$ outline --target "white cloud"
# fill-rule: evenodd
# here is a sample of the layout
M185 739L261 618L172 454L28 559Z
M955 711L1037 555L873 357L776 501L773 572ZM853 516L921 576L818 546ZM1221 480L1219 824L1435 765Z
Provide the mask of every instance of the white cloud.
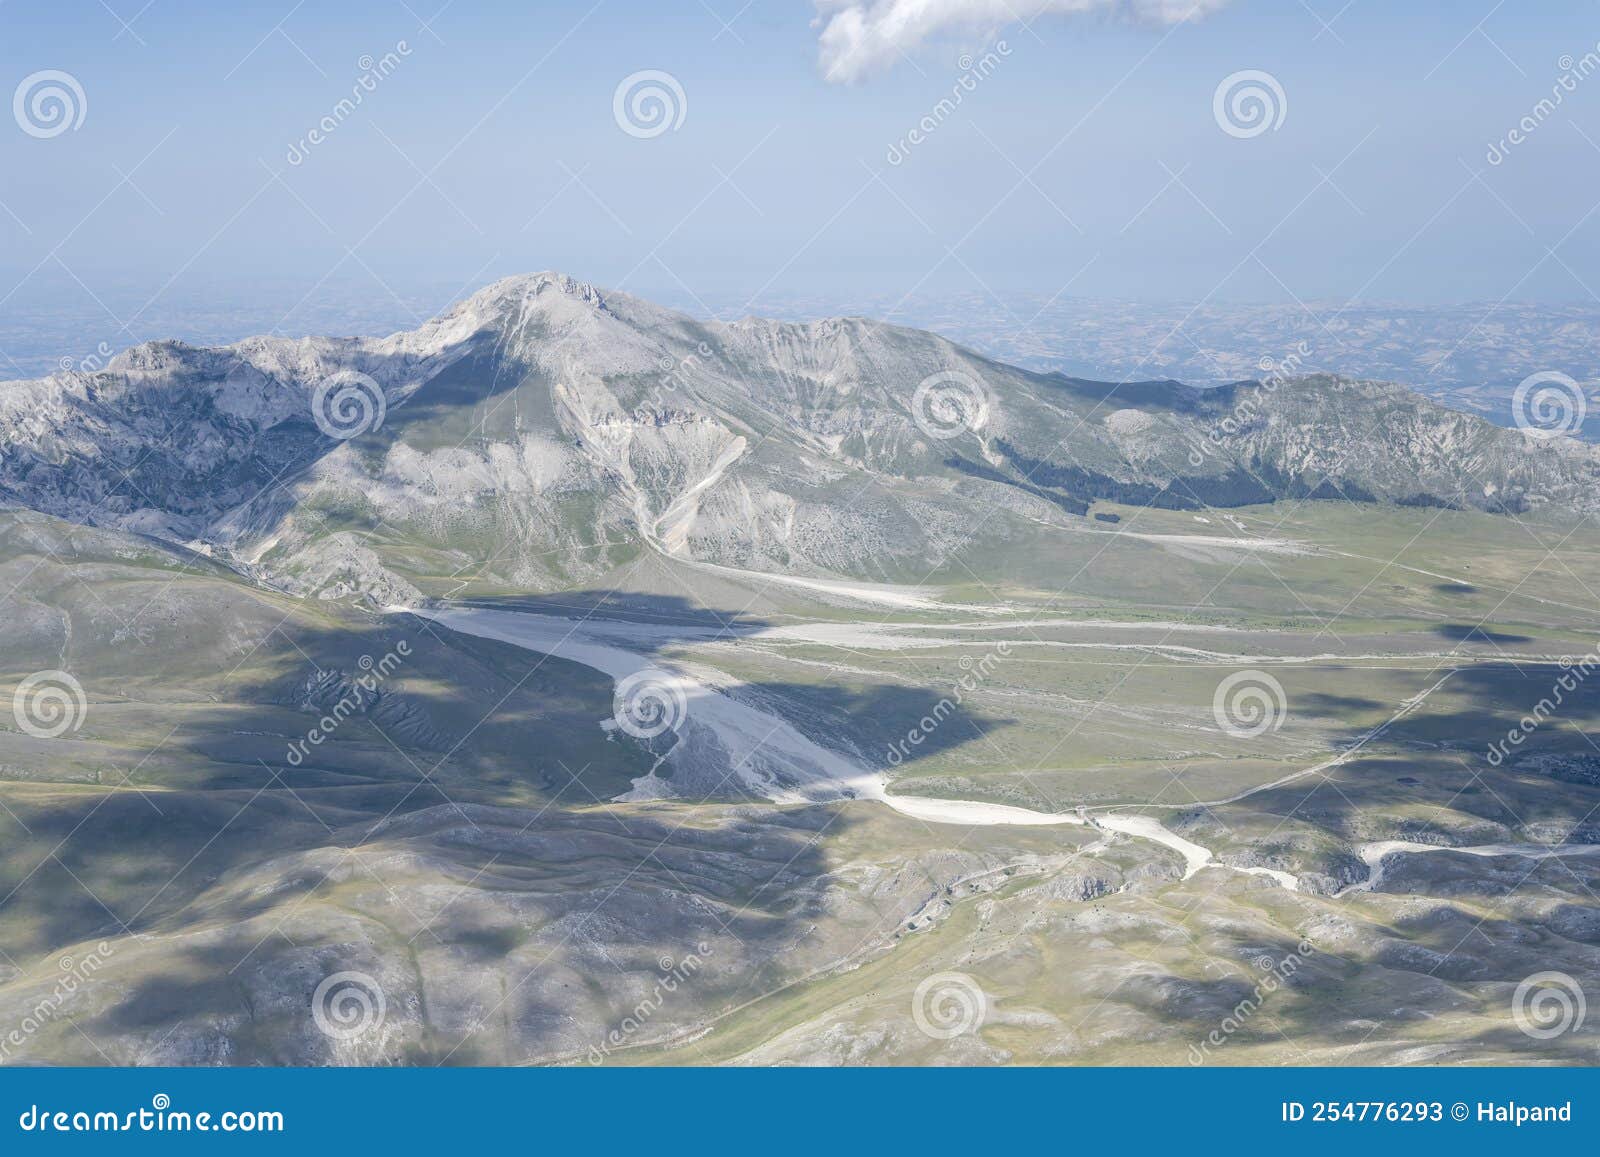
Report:
M908 54L932 35L949 30L995 29L1051 13L1070 15L1096 15L1166 25L1197 18L1223 6L1228 0L818 0L823 26L820 36L820 63L827 80L846 83L889 67L903 54Z

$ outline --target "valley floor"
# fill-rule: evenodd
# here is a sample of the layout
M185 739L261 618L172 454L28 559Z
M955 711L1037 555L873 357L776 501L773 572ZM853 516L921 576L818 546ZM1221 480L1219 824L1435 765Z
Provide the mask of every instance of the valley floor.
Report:
M1534 994L1600 983L1600 750L1594 743L1592 540L1535 526L1526 548L1491 518L1308 505L1240 511L1213 532L1176 512L1139 512L1128 534L1087 531L1070 595L987 574L916 589L860 581L803 586L656 553L593 591L540 596L476 589L363 617L250 590L218 567L39 518L7 522L0 576L25 594L6 631L12 669L84 672L81 725L55 736L3 733L0 1025L30 1026L6 1060L93 1063L981 1063L1147 1064L1592 1063L1597 1029L1579 1017L1558 1035L1524 1032ZM367 995L357 1032L328 1031L312 1000L336 976ZM1095 590L1099 575L1160 575L1163 590L1120 599ZM95 983L60 985L92 958Z

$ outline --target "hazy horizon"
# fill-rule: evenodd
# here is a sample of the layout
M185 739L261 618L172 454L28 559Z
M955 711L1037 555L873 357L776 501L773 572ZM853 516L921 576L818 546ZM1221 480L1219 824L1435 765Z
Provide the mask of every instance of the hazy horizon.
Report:
M1543 5L1535 12L1422 3L1399 10L1232 1L1189 21L1068 16L1024 3L1029 22L950 19L881 44L865 4L856 64L838 73L832 14L803 2L670 12L625 0L540 6L446 5L435 14L389 0L365 0L329 14L302 6L163 3L119 16L108 7L100 30L40 4L7 4L0 70L22 103L35 75L62 71L77 85L72 128L52 123L0 135L0 317L23 307L79 305L114 315L120 329L146 301L280 280L301 287L255 304L289 313L303 292L326 280L401 299L547 267L676 305L818 296L821 301L971 291L1002 299L1035 295L1152 302L1576 303L1596 300L1581 272L1597 254L1590 178L1600 171L1600 133L1584 60L1596 45L1578 4ZM1270 124L1218 122L1225 79L1266 73ZM624 81L659 72L670 113L659 125L649 102L630 111ZM1538 122L1513 145L1504 138L1529 116Z

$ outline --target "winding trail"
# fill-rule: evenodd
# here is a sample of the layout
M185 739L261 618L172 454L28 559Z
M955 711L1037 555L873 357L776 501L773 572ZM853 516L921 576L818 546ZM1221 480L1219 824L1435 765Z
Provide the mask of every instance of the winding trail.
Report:
M1420 854L1451 853L1481 858L1491 858L1513 856L1536 860L1600 854L1600 845L1586 844L1553 845L1549 846L1502 844L1467 846L1452 846L1425 844L1408 841L1391 840L1370 842L1359 846L1358 853L1369 870L1368 880L1342 888L1335 896L1374 891L1382 882L1393 855L1400 854Z
M608 676L621 686L643 686L672 715L673 733L662 740L672 746L622 799L663 798L675 794L674 786L713 794L733 779L753 795L780 803L870 800L924 823L969 826L1086 826L1158 844L1181 856L1186 880L1209 866L1269 878L1290 891L1299 890L1299 878L1282 870L1224 864L1208 849L1172 832L1156 817L1133 809L1213 808L1229 805L1346 764L1396 723L1417 710L1458 672L1448 671L1335 756L1223 798L1186 803L1116 804L1057 814L997 803L891 794L885 775L811 739L749 692L747 684L711 666L653 654L666 646L727 641L730 635L830 645L870 645L864 632L879 646L918 646L915 624L863 628L851 623L728 629L702 624L660 624L592 618L562 618L535 612L461 606L395 607L388 612L414 614L456 631L582 664ZM1596 845L1446 847L1395 841L1364 844L1359 852L1369 868L1369 879L1336 894L1373 890L1382 882L1384 860L1391 855L1450 852L1481 857L1513 855L1541 858L1600 853ZM861 589L862 600L935 607L933 600L909 602L898 588L839 583ZM670 761L674 779L658 778L656 769ZM958 639L936 638L937 645L958 644Z
M713 639L720 633L711 627L678 628L609 620L560 618L537 613L462 606L409 608L387 607L388 612L414 614L461 633L494 640L591 667L619 683L645 681L676 716L676 742L657 763L672 761L675 782L707 784L705 771L695 772L697 760L719 765L709 781L713 789L732 777L753 794L780 803L854 799L879 802L904 815L926 823L972 826L1087 826L1157 843L1183 858L1185 880L1208 866L1271 878L1290 891L1298 888L1298 880L1288 872L1223 864L1208 849L1174 834L1154 817L1127 811L1129 805L1056 814L997 803L890 794L885 776L809 739L786 720L737 694L745 684L711 667L649 655L652 646ZM672 794L671 785L650 771L622 799L656 798ZM1329 767L1355 754L1353 748L1342 756L1216 803L1231 802Z

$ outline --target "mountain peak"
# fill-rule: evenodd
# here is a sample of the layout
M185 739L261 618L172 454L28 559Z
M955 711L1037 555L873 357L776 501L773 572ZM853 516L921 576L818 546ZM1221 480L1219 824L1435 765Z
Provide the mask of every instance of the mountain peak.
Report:
M597 286L556 271L547 270L528 274L515 275L495 281L468 298L457 308L457 312L470 312L485 316L501 315L510 307L526 308L527 304L543 298L560 298L577 302L602 312L608 312L605 296Z
M289 590L382 593L413 582L419 557L504 565L504 586L552 588L599 579L629 551L653 544L711 563L817 576L916 575L939 562L944 537L980 526L990 548L1042 523L1075 532L1096 501L1197 510L1313 497L1516 513L1541 506L1581 516L1599 510L1600 450L1563 439L1542 442L1436 406L1400 387L1333 377L1249 383L1202 393L1172 382L1096 383L1033 373L976 356L930 333L845 319L719 326L548 270L496 281L419 328L380 338L255 338L215 350L153 342L114 359L104 370L0 389L0 502L230 551ZM353 548L322 520L334 502L350 524L384 525L394 542ZM364 390L373 420L346 430L320 407ZM901 501L868 506L855 498L888 485ZM925 521L908 532L900 512L911 501Z

